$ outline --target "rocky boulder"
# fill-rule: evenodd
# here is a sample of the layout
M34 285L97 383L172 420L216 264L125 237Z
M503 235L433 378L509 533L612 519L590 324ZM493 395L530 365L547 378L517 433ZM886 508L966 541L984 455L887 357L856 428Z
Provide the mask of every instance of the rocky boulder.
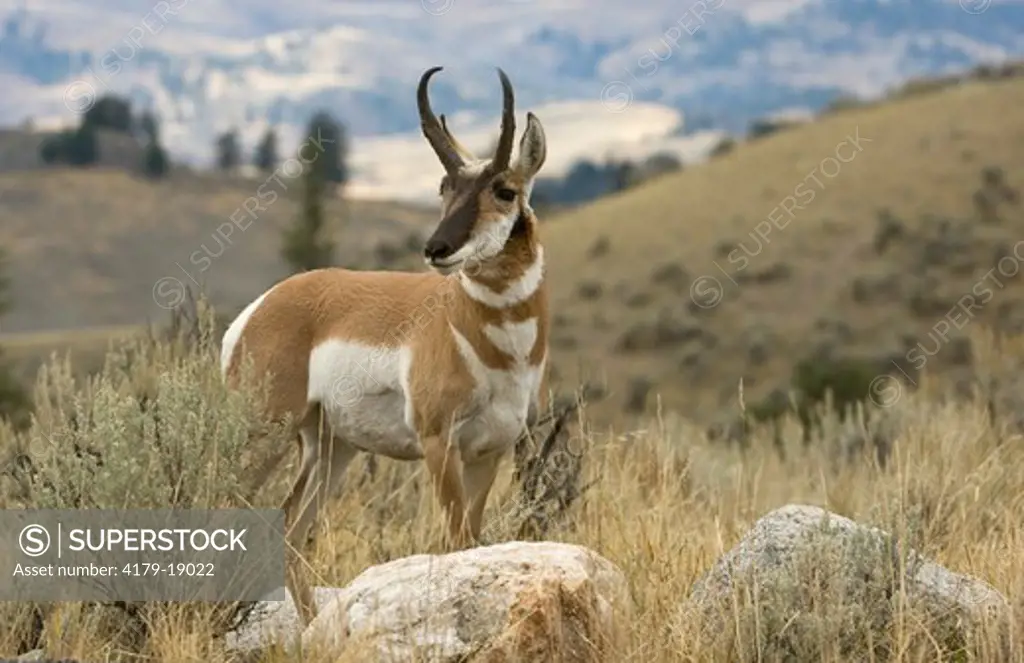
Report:
M792 654L808 642L819 642L822 651L800 651L797 656L825 657L837 647L880 651L890 645L885 641L901 609L922 625L922 635L950 646L965 648L979 629L1006 625L1010 607L1005 597L983 581L947 570L906 547L886 532L812 506L787 505L760 518L738 544L716 562L710 571L696 582L680 613L680 622L691 627L685 630L711 641L735 634L749 642L754 630L761 634L762 655Z
M303 630L296 605L288 592L284 590L284 600L265 600L258 603L244 625L234 632L227 634L226 643L228 649L239 654L254 654L277 645L289 648L297 646ZM321 587L314 587L314 598L320 612L343 591L339 588Z
M626 579L612 563L584 547L550 542L511 542L441 555L415 555L370 568L357 577L330 602L302 636L303 650L319 656L355 656L382 663L412 660L486 662L529 660L558 660L566 663L617 660L614 652L624 645L631 606Z

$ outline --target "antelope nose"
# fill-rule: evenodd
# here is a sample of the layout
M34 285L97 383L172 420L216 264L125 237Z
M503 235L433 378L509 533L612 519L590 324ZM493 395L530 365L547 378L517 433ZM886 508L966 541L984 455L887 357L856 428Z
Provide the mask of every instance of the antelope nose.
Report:
M445 258L454 253L454 249L448 242L443 239L436 238L432 238L427 241L424 250L424 254L427 259L433 261Z

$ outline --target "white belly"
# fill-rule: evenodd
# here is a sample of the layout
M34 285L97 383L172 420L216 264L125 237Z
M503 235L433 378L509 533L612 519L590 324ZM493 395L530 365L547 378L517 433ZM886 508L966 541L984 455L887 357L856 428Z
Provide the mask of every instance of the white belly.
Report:
M411 406L406 377L412 360L411 352L405 348L382 349L346 341L332 340L317 346L311 355L308 396L309 402L319 402L335 435L360 450L403 460L423 459L423 451L412 425ZM509 450L524 432L531 403L536 401L544 363L534 367L520 361L512 371L489 370L480 362L464 337L456 332L457 345L477 385L466 415L454 423L453 435L465 462Z
M415 460L424 457L417 436L407 423L408 402L401 378L406 374L410 357L405 348L381 349L350 342L333 340L317 346L311 354L308 399L319 402L335 435L360 450L404 460Z
M401 460L418 460L424 456L416 435L406 424L404 419L405 397L403 393L391 391L387 393L367 396L357 405L350 407L335 407L328 410L328 420L335 434L353 446L367 452L383 455Z

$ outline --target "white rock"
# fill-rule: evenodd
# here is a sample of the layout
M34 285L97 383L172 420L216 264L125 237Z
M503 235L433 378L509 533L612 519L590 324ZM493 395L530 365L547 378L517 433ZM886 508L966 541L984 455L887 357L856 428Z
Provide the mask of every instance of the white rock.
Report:
M624 642L626 620L632 609L627 584L622 572L610 562L584 547L550 542L512 542L442 555L417 555L370 568L355 579L318 616L303 636L303 650L330 656L355 653L377 662L420 660L432 661L533 660L586 661L605 658Z
M889 536L884 530L862 525L814 506L786 505L760 518L738 544L716 562L712 569L696 582L683 609L684 618L692 619L698 614L716 624L715 617L723 609L728 611L737 586L756 578L763 580L787 573L803 550L813 543L840 554L868 541L877 553ZM979 579L955 573L924 558L914 551L907 553L905 587L908 603L922 607L935 614L955 615L962 624L978 625L984 620L1008 616L1008 601L998 591ZM854 564L839 567L844 587L852 591L866 582Z
M277 642L289 648L298 644L303 630L296 606L289 592L284 590L285 599L280 601L263 600L257 605L246 624L235 632L227 634L225 641L228 649L240 653L255 652ZM314 587L314 597L320 611L343 591L338 588L324 587Z

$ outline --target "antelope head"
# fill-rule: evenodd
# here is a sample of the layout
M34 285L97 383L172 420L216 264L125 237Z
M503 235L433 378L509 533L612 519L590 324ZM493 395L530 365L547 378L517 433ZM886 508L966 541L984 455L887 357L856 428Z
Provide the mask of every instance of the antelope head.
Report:
M441 221L424 246L425 262L440 274L449 274L462 268L470 258L482 264L499 255L508 241L517 222L531 219L529 200L534 179L546 158L546 138L540 122L532 113L527 113L527 126L521 139L519 154L514 162L511 158L515 135L514 92L507 76L499 67L498 71L503 93L503 105L500 135L495 153L491 159L478 159L449 133L443 114L439 120L431 109L427 89L430 78L443 67L435 67L426 71L419 82L417 99L422 131L446 171L440 182Z

